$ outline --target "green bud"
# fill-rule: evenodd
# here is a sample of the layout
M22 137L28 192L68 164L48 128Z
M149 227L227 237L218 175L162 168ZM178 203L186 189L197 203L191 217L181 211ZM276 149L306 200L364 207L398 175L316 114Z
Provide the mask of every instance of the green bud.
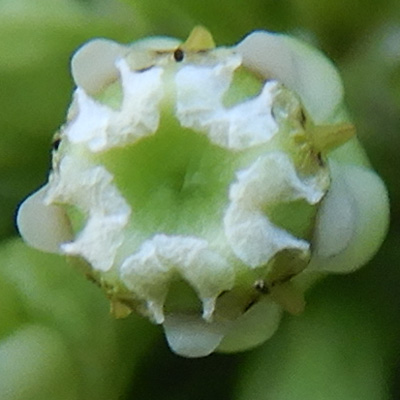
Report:
M277 328L282 309L298 315L304 308L303 292L312 279L327 272L345 272L357 268L375 252L383 238L387 222L387 199L383 184L368 166L356 140L353 127L346 118L343 109L343 90L337 71L320 53L291 37L256 31L234 47L215 47L212 37L204 28L197 27L184 44L172 38L149 38L126 46L104 39L93 40L77 51L72 60L72 71L77 87L65 124L56 136L52 170L47 184L23 203L18 214L19 229L26 241L39 249L79 257L86 262L85 273L105 290L116 316L121 317L135 311L164 326L169 345L177 353L191 357L205 356L215 350L236 351L255 346L270 337ZM354 152L353 166L341 161L343 150Z

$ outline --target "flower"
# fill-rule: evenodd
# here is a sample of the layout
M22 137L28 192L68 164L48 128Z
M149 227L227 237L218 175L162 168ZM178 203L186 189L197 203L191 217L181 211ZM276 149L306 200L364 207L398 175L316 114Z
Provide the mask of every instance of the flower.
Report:
M163 326L170 346L176 353L190 357L206 356L214 351L237 351L255 346L269 338L277 329L282 310L297 314L304 309L303 292L316 278L330 272L349 272L364 264L375 252L383 239L387 227L388 205L385 187L369 165L343 107L343 90L339 75L331 63L317 51L294 38L267 32L254 32L234 47L215 47L211 34L198 26L184 43L172 38L148 38L126 46L104 39L95 39L79 49L72 59L72 73L77 85L66 123L55 136L52 168L47 184L25 200L19 210L17 220L20 232L27 243L42 250L81 258L87 275L106 291L116 317L124 317L134 310Z

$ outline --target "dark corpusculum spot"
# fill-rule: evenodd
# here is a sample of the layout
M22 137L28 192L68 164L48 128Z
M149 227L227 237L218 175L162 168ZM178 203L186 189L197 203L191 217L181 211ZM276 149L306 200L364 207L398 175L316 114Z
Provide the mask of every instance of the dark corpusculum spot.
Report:
M56 137L53 141L51 145L51 147L53 151L57 151L61 143L61 137Z
M173 55L175 60L175 61L179 62L183 61L184 57L184 51L179 48L175 50Z

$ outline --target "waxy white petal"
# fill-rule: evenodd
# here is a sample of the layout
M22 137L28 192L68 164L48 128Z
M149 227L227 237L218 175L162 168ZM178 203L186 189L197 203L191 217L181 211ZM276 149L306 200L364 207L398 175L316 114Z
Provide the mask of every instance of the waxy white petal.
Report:
M31 246L37 249L48 252L55 253L61 252L60 245L64 242L71 240L73 236L71 225L64 209L60 206L48 204L45 201L47 185L31 195L23 202L18 211L17 218L17 223L19 231L24 240Z
M197 316L177 314L178 315L167 315L163 325L165 333L169 346L175 353L185 357L203 357L209 355L217 348L228 329L229 325L218 323L209 323Z
M298 94L306 108L316 123L322 123L327 120L333 115L343 99L343 88L339 74L331 62L318 51L305 43L290 36L262 31L257 31L250 34L241 42L237 45L236 50L243 58L243 65L269 79L276 79Z
M270 338L278 328L282 313L281 307L276 303L267 298L263 298L237 319L235 320L219 345L218 350L225 352L231 352L242 351L259 345Z
M75 53L71 61L71 69L74 80L77 86L83 88L88 94L93 95L98 93L108 85L118 78L118 71L115 65L115 61L125 55L128 51L128 47L107 39L94 39L83 46Z
M313 255L308 269L329 272L350 272L362 266L373 256L378 249L387 231L388 224L389 206L387 192L382 180L371 170L364 167L340 164L331 161L332 185L318 212L317 220L313 242Z

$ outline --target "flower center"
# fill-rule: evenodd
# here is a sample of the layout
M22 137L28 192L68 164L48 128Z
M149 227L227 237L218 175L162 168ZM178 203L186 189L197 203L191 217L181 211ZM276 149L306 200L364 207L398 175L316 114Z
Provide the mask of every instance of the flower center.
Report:
M224 207L228 199L228 186L234 177L234 173L241 159L240 155L211 143L206 136L181 127L173 116L162 115L159 130L155 134L123 148L115 148L95 156L98 160L114 177L114 182L132 209L131 227L142 236L147 237L159 232L185 235L190 234L202 237L209 231L214 231L220 224Z

